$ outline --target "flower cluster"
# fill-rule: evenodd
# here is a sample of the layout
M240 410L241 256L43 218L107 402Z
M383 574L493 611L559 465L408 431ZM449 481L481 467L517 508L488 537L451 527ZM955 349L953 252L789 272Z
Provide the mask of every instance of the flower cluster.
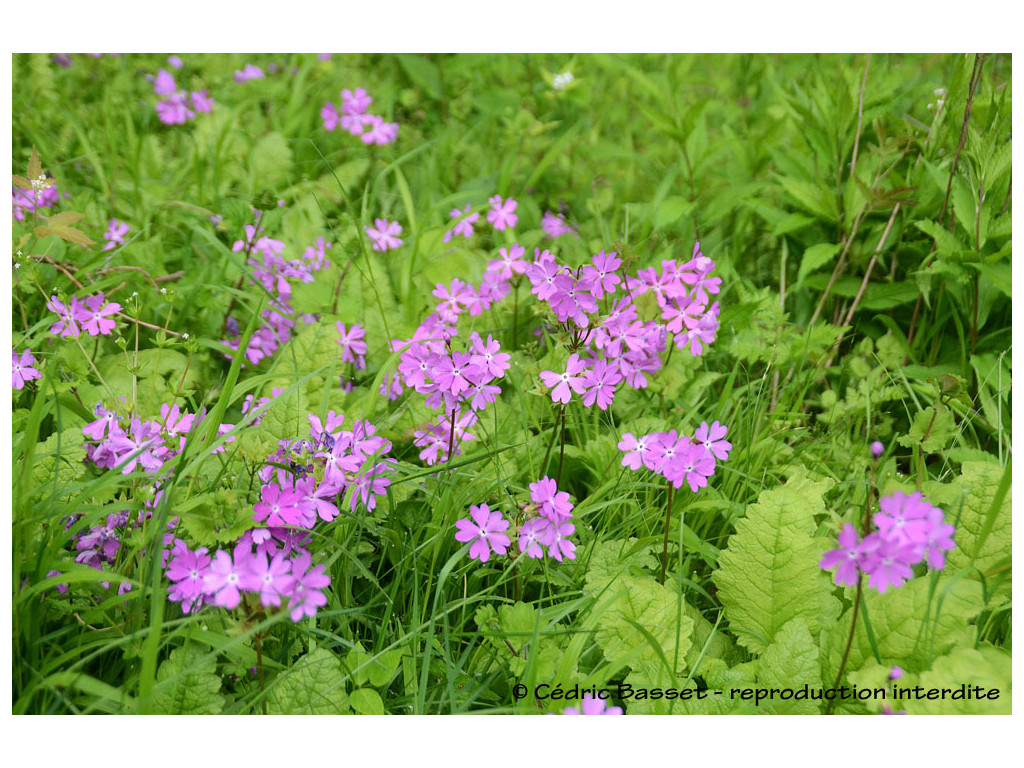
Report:
M262 323L254 333L244 355L254 365L264 358L272 356L280 346L288 341L295 324L294 311L290 303L293 279L308 283L314 281L314 274L326 265L326 250L332 246L321 238L306 249L299 259L285 259L282 255L286 243L262 235L262 228L258 233L255 225L245 225L246 238L233 243L233 252L243 251L250 255L246 263L254 270L251 284L261 284L272 297L269 306L261 310ZM237 319L229 316L226 327L231 337L221 342L236 351L239 346Z
M340 127L354 136L359 136L365 144L384 145L394 142L397 138L399 129L398 123L385 123L382 117L367 112L372 99L363 88L358 88L353 92L347 89L341 91L341 111L330 101L323 106L320 113L325 130L333 131Z
M529 486L531 503L522 505L522 521L518 529L518 547L520 552L533 559L543 558L545 554L560 562L564 559L575 559L575 544L567 538L575 532L575 525L571 522L573 506L568 492L559 491L554 480L546 476ZM470 519L461 519L456 522L456 540L460 542L472 542L469 555L486 563L492 553L505 556L512 540L506 532L510 527L510 522L504 519L499 511L492 511L487 504L470 506Z
M294 535L279 532L280 540L273 535L258 536L253 532L248 532L230 553L219 549L211 558L206 547L200 547L193 551L180 539L175 540L166 572L171 584L168 588L169 600L180 603L184 613L192 613L207 603L232 610L238 606L244 592L257 595L263 608L278 607L285 601L292 620L296 622L307 616L311 617L328 602L324 590L331 585L323 564L312 566L312 556Z
M179 89L172 74L161 68L153 80L154 93L165 98L156 103L156 111L161 122L167 125L173 125L184 124L195 117L196 112L206 113L211 111L214 101L208 94L207 90L189 93L183 89Z
M56 184L43 185L39 184L38 188L30 190L12 186L12 212L15 219L21 221L25 220L25 213L32 213L42 208L50 208L58 201L58 193Z
M608 707L606 701L600 698L596 698L589 693L584 695L581 704L580 711L573 707L567 707L562 714L574 716L585 715L589 716L596 715L605 715L610 716L623 715L623 711L621 707L615 706Z
M913 576L912 566L925 560L932 569L939 570L945 566L945 552L955 547L952 537L955 528L944 521L943 510L933 506L918 491L909 495L898 491L879 499L879 511L874 514L872 521L876 529L861 539L852 523L846 524L838 537L839 548L826 552L819 565L825 570L837 567L836 584L849 586L856 584L860 573L869 575L868 585L883 594L890 586L899 587Z
M83 302L76 297L72 297L70 304L66 304L54 295L47 302L47 307L60 317L50 328L50 333L65 338L77 338L83 328L92 336L108 335L116 328L116 323L110 316L119 313L123 307L117 303L106 303L104 294L100 293L86 297Z
M515 212L518 205L517 201L511 198L502 198L499 194L488 199L490 209L487 213L487 220L493 227L497 231L514 228L518 221L518 216ZM472 205L467 205L464 209L454 208L450 211L450 218L457 220L455 225L444 234L443 242L448 243L456 236L470 238L474 233L474 224L479 220L480 212L472 210Z
M18 351L12 349L12 388L20 390L24 388L26 382L41 378L41 373L35 368L36 360L30 349L26 349L19 355Z
M239 83L243 83L252 80L262 79L266 76L261 68L252 64L247 64L243 69L234 71L234 80Z
M708 485L708 480L714 474L717 461L725 461L732 447L731 443L725 439L728 429L715 420L710 426L703 421L692 437L678 434L676 430L657 432L637 437L632 433L624 433L617 447L625 453L621 465L635 471L643 467L663 476L676 488L680 488L685 481L694 493Z

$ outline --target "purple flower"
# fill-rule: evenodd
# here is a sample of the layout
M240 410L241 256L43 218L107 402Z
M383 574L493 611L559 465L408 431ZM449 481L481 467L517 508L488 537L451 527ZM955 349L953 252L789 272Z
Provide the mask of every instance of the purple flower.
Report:
M607 410L615 395L615 386L622 381L622 377L618 370L618 366L605 360L597 360L591 369L587 370L584 379L584 385L586 389L583 396L583 405L589 407L596 403L601 410Z
M489 334L485 343L477 333L473 332L470 337L470 343L472 351L471 363L478 366L489 376L495 378L501 378L511 365L511 354L501 352L500 344Z
M304 616L312 617L316 615L317 609L327 604L327 596L321 591L330 585L330 579L325 573L325 567L322 563L310 568L312 558L308 551L302 551L292 560L291 569L294 580L289 596L289 607L292 621L297 622Z
M456 522L457 531L455 535L456 540L462 542L473 542L470 548L470 557L484 562L488 560L492 551L499 555L505 555L512 541L505 532L510 526L509 521L505 520L499 511L490 511L488 504L470 505L470 515L472 519L461 519Z
M387 219L379 218L374 220L374 228L367 227L365 231L369 237L374 242L373 246L373 250L381 252L400 247L404 242L396 236L402 233L402 226L396 221L390 223Z
M292 525L300 525L305 512L300 505L303 495L294 489L282 488L276 483L269 483L262 486L261 491L261 501L254 505L254 519L272 527Z
M873 457L877 459L881 457L885 450L885 447L883 443L879 441L873 441L870 446L870 450Z
M211 112L215 100L209 96L208 91L204 90L191 92L190 96L192 105L195 111L201 113L207 113Z
M292 563L286 559L284 553L277 553L271 559L265 551L254 555L251 561L251 569L253 588L258 589L262 605L266 607L281 605L281 598L291 593L294 583L294 579L290 574Z
M567 234L575 233L574 228L567 223L564 217L560 214L557 215L550 211L546 211L542 217L541 226L545 232L547 238L552 239Z
M172 94L165 100L156 103L156 111L161 122L168 125L181 125L194 118L195 114L188 106L186 92L180 91Z
M124 237L129 230L129 226L115 218L112 218L109 223L107 232L103 235L106 242L103 250L109 250L113 249L118 245L124 245Z
M398 123L385 123L381 117L374 115L370 115L363 121L364 127L369 128L360 137L365 144L385 145L394 142L397 138L399 127Z
M840 548L831 550L824 554L819 564L821 568L828 570L838 565L836 576L836 584L849 586L856 585L858 570L865 570L864 566L865 560L877 550L880 544L880 538L875 534L868 535L861 541L852 523L847 523L837 538Z
M183 61L179 56L175 55L170 55L167 60L168 65L175 69L179 69L183 67Z
M590 694L585 694L581 702L581 706L582 712L573 707L568 707L563 711L563 715L623 715L623 710L619 706L607 707L605 700L591 696Z
M240 83L249 81L250 80L261 79L265 77L263 70L257 66L252 64L248 64L241 70L235 71L234 76L235 81Z
M233 557L223 550L218 550L203 579L203 592L212 597L213 604L230 609L237 607L241 598L241 590L250 591L254 586L251 568L252 553L243 543L235 548Z
M154 92L158 95L165 96L171 95L177 91L177 87L173 75L161 68L158 72L153 81Z
M521 527L518 545L521 552L525 553L528 557L536 559L542 558L544 554L542 547L549 547L554 543L555 533L554 528L550 520L542 517L535 517L526 521Z
M495 195L488 200L491 206L491 210L487 213L487 219L493 226L495 230L502 231L508 228L514 228L519 217L514 213L517 207L517 201L510 198L503 201L500 195Z
M81 333L76 318L84 308L76 297L72 297L72 302L70 306L64 304L56 296L52 296L47 303L47 308L59 315L60 319L50 327L50 334L59 335L63 338L77 338Z
M655 435L646 435L638 437L631 433L624 433L617 447L625 453L622 459L622 466L627 467L633 470L638 470L642 464L646 466L648 462L649 444L655 440ZM653 463L648 468L653 469Z
M36 360L30 349L26 349L19 355L16 350L12 350L12 387L15 389L23 389L27 381L33 380L41 378L41 373L34 367Z
M365 340L365 329L358 323L352 325L350 329L346 329L344 323L337 321L336 326L340 336L337 343L343 348L342 361L354 363L356 369L364 369L367 346Z
M540 480L529 485L531 493L531 500L537 505L541 515L556 523L562 523L568 520L572 515L573 505L570 501L568 492L558 490L554 480L546 476Z
M168 588L169 600L181 603L183 612L187 614L199 608L203 604L204 579L211 562L207 548L201 547L194 552L189 549L178 539L173 550L173 555L167 565L166 575L173 583Z
M724 439L729 429L722 425L716 420L709 426L706 422L702 422L700 427L696 431L694 435L695 442L702 445L707 452L714 455L716 459L725 461L728 457L728 453L732 448L732 444Z
M457 222L454 227L445 234L442 242L449 243L454 236L459 235L468 238L472 236L474 231L473 225L479 218L479 212L474 212L470 213L472 207L468 204L462 212L457 208L452 209L449 216L454 219L459 219L460 216L466 215Z
M865 558L862 569L870 575L869 586L883 593L891 586L896 587L900 586L914 574L910 565L920 561L921 556L918 548L912 544L901 544L896 540L883 538L876 549Z
M488 272L497 272L503 280L507 280L516 274L520 275L525 274L528 266L526 262L522 257L525 253L525 248L515 243L510 249L502 247L499 251L500 260L493 260L488 263Z
M341 116L334 104L328 101L321 109L320 115L322 119L324 129L328 131L334 131L339 125Z
M567 359L566 371L562 373L550 371L541 371L540 376L545 386L552 388L551 395L553 402L568 403L571 398L570 389L578 394L583 394L585 390L585 376L581 375L587 368L586 362L580 360L578 354L574 353Z
M575 544L566 538L575 532L575 526L571 523L565 523L557 524L553 523L552 526L553 535L551 537L551 542L548 546L548 554L556 560L562 562L563 558L570 559L575 559Z
M105 296L101 293L86 298L76 317L86 331L93 336L110 334L116 326L116 322L108 317L119 312L123 308L117 303L104 304Z

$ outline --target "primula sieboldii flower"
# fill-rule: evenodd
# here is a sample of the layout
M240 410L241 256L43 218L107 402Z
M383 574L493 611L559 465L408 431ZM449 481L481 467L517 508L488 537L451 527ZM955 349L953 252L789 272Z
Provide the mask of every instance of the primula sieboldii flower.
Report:
M695 442L702 444L707 451L719 460L726 460L729 452L732 448L732 444L724 439L729 429L716 420L709 426L706 422L702 422L700 427L695 431L694 438Z
M200 547L193 552L186 547L182 541L178 540L166 568L166 575L172 583L168 588L168 599L173 602L180 602L185 615L201 608L203 602L205 577L209 570L211 560L206 547Z
M365 115L372 102L372 99L363 88L356 88L354 92L348 89L341 90L342 112L347 115Z
M457 531L455 535L456 540L462 542L471 542L470 557L486 563L492 552L503 556L512 542L505 532L510 526L509 521L505 520L499 511L491 511L487 504L470 505L470 519L461 519L456 522Z
M560 373L549 371L541 371L540 376L546 387L552 388L551 395L553 402L568 403L571 398L571 391L582 395L586 390L584 372L587 368L586 362L581 360L577 353L573 353L567 360L565 372Z
M588 693L584 695L581 704L581 711L573 707L568 707L563 711L562 715L609 715L614 716L623 714L622 708L616 706L608 707L605 700L595 697Z
M251 568L252 554L245 545L238 545L232 555L222 550L218 550L203 578L203 592L212 597L212 603L218 606L230 609L237 607L241 599L241 591L252 591L259 584L254 580Z
M342 361L354 363L357 369L362 369L366 367L364 356L367 350L365 339L365 329L358 323L354 324L347 331L345 325L340 321L335 324L340 335L337 343L343 348Z
M161 68L153 80L153 85L154 91L157 95L166 96L173 94L178 90L173 75Z
M63 338L77 338L81 333L77 319L85 309L77 297L73 297L70 305L66 305L54 295L47 302L47 308L59 315L59 320L50 327L50 334L59 335Z
M473 224L479 219L479 212L475 212L470 213L472 205L467 205L462 211L455 207L450 213L450 218L457 219L464 216L456 223L454 227L444 235L443 242L448 243L456 235L468 238L472 236L474 232Z
M36 360L30 349L26 349L19 355L17 351L12 349L12 387L19 390L23 389L26 382L41 378L41 373L34 367Z
M252 64L248 64L241 70L235 71L234 76L235 81L241 83L246 82L251 80L262 79L265 77L263 70L257 66Z
M489 261L488 266L488 272L498 274L502 280L507 280L516 275L525 274L528 266L526 261L522 258L525 253L525 247L515 244L510 249L502 247L499 251L500 259Z
M615 395L615 386L623 380L616 365L605 360L599 360L594 363L592 368L587 370L584 379L585 391L583 395L583 404L588 407L596 404L602 410L607 410Z
M156 104L156 111L161 122L168 125L178 125L183 124L194 118L195 112L188 105L186 92L179 91L172 94L166 99Z
M125 241L124 238L129 230L129 226L115 218L109 221L107 232L104 234L105 244L103 250L109 250L113 249L118 245L123 245Z
M882 593L890 587L899 587L914 575L912 566L926 559L931 568L938 570L945 566L945 553L955 546L952 538L955 528L945 522L942 510L932 506L919 491L908 495L900 491L879 498L880 511L874 514L871 521L878 527L859 541L853 524L847 523L838 536L840 548L827 551L819 564L824 570L838 566L835 582L841 586L853 586L861 573L869 575L868 585Z
M327 598L323 591L330 585L330 579L325 573L325 566L321 564L311 567L312 557L308 552L302 552L292 560L292 575L294 582L289 597L289 608L292 621L299 622L304 616L315 617L317 609L327 604Z
M686 483L694 493L708 485L708 481L714 474L718 460L726 460L732 445L722 439L728 430L716 420L710 427L704 421L692 437L681 435L675 430L638 436L628 432L624 433L617 447L624 452L622 465L636 471L642 466L663 476L677 489Z
M322 120L324 129L328 131L334 131L340 123L341 115L333 103L327 102L321 109L320 115Z
M84 305L80 305L76 319L81 323L83 328L92 336L103 335L109 335L116 326L116 322L108 317L118 313L123 308L117 303L105 303L104 294L97 294L84 299Z
M542 217L541 226L545 233L548 239L553 239L563 235L576 233L574 228L568 224L564 217L560 214L555 214L550 211L546 211Z
M12 211L14 218L20 221L24 221L26 212L31 213L40 209L52 207L57 201L59 197L55 183L41 188L36 188L32 190L22 189L18 187L12 187Z
M529 518L521 527L518 544L520 551L532 559L541 559L544 555L543 547L551 546L554 542L555 536L555 530L550 520L542 517Z
M369 115L362 121L367 130L360 135L361 141L366 144L371 144L382 146L396 141L399 130L399 123L385 123L381 117L374 115Z
M493 226L495 230L502 231L508 228L514 228L518 220L518 216L514 212L518 206L517 201L510 198L503 200L500 195L495 195L488 200L491 208L487 215L487 219Z
M190 97L193 109L197 112L202 113L207 113L211 112L215 100L209 96L208 91L204 90L191 92Z
M368 227L364 230L373 242L373 250L381 252L400 247L404 242L397 237L402 233L402 225L396 221L392 223L386 219L380 218L374 220L374 227Z

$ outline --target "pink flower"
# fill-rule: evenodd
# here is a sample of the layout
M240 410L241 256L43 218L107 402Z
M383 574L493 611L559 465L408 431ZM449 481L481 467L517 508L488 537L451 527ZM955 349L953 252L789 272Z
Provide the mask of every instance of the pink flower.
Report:
M591 696L590 694L585 694L582 700L581 705L582 712L573 707L568 707L563 711L563 715L619 715L623 715L623 709L617 706L607 707L605 700Z
M118 245L124 245L124 236L129 232L129 226L115 218L109 221L107 232L103 235L106 242L103 250L109 250L113 249Z
M450 218L457 219L464 214L466 214L464 218L457 222L455 226L444 235L443 242L448 243L454 236L459 235L468 238L472 236L474 232L473 223L479 219L479 212L470 212L472 206L468 205L461 211L457 208L452 209L450 213Z
M571 397L570 389L578 394L583 394L585 390L585 376L581 374L586 370L587 366L585 362L580 360L578 354L574 353L567 359L566 371L562 373L547 371L540 372L540 376L545 386L552 388L551 395L553 402L568 403Z
M60 319L50 327L50 334L59 335L63 338L77 338L81 333L76 319L84 309L77 297L73 297L71 305L67 306L53 295L47 302L47 308L59 315Z
M328 131L333 131L338 127L341 116L333 103L328 102L324 104L320 113L323 123L323 127Z
M511 524L497 511L490 511L488 504L470 505L470 513L472 520L462 519L456 521L457 532L454 537L461 542L473 542L469 553L471 558L487 562L492 551L499 555L505 555L512 541L505 532Z
M374 241L373 250L381 252L400 247L404 242L396 236L402 233L402 226L396 221L390 223L387 219L379 218L374 220L374 228L366 228L366 232L370 239Z
M251 567L252 554L245 545L240 545L235 548L233 557L223 550L218 550L203 579L203 592L213 597L213 604L229 609L237 607L241 598L241 591L251 590L253 582Z
M158 72L153 81L154 92L158 95L165 96L173 94L177 89L173 75L161 68Z
M530 499L538 506L540 514L554 523L562 523L568 520L572 515L573 505L570 500L568 492L558 490L554 480L546 476L540 480L529 485L531 493Z
M487 215L487 220L493 225L495 230L502 231L506 229L515 227L518 217L514 212L517 207L517 201L510 198L503 202L500 195L496 195L489 199L491 209Z
M347 89L341 90L342 110L346 115L361 115L365 114L371 103L372 99L363 88L357 88L354 92Z
M36 361L31 350L26 349L19 355L16 350L12 350L12 387L19 390L23 389L27 381L33 380L41 378L41 373L33 367Z
M534 559L541 559L544 554L542 547L550 547L554 542L556 533L550 519L542 517L535 517L526 521L521 527L518 545L521 552Z
M208 113L212 111L212 107L216 100L208 96L208 90L204 90L191 92L190 96L192 105L195 111L201 113Z
M497 273L502 279L507 280L516 275L526 274L527 262L522 258L525 253L525 247L515 244L509 249L503 247L499 251L500 260L493 260L488 263L488 272Z
M310 568L312 558L308 551L301 551L292 561L291 571L294 582L289 595L289 606L292 621L297 622L305 616L314 617L317 609L327 604L327 596L321 591L330 585L330 579L325 573L325 565L319 564Z
M569 225L561 214L555 214L550 211L546 211L542 217L541 226L546 234L547 238L552 239L567 234L575 233L574 228Z
M643 463L647 467L649 448L648 444L654 440L655 435L646 435L638 437L631 433L624 433L617 447L626 453L622 459L622 466L627 467L633 470L638 470ZM654 469L653 464L647 468Z
M366 144L385 145L394 142L397 138L399 127L398 123L385 123L381 117L371 114L368 118L368 123L364 119L364 125L368 125L368 130L361 135L361 140Z
M511 365L511 354L501 352L500 344L489 334L485 344L477 333L473 332L470 337L470 344L472 352L471 362L479 367L489 376L495 378L501 378Z
M261 487L261 502L255 503L253 517L257 521L272 527L277 527L291 525L299 525L304 514L299 504L302 498L301 494L293 489L283 489L276 483L269 483Z
M271 560L265 551L253 556L251 560L251 578L253 589L259 591L261 604L266 607L281 605L281 598L291 592L295 581L290 574L292 562L286 559L284 553L276 553Z
M117 303L104 304L105 298L103 294L96 294L85 299L84 305L76 316L82 326L91 336L108 335L116 328L116 322L108 317L117 313L123 308Z
M606 410L613 400L615 392L615 386L622 381L622 377L618 370L617 366L605 360L598 360L591 369L587 370L584 379L585 392L583 396L583 404L588 407L596 403L601 410Z
M819 564L821 568L828 570L838 565L836 576L836 584L842 586L851 586L857 583L858 570L864 570L865 560L880 546L880 540L877 534L872 534L866 537L861 541L853 525L847 522L838 537L839 548L828 551L823 556Z
M234 76L235 81L240 83L249 81L250 80L261 79L265 77L263 70L257 66L252 64L248 64L241 70L235 71Z
M696 431L694 435L695 442L704 446L705 450L719 460L726 460L729 452L732 448L732 444L724 439L728 432L728 428L722 425L716 420L709 426L706 422L702 422L700 427Z
M340 321L335 324L340 335L337 343L343 348L342 361L354 363L357 369L364 369L367 346L365 340L365 329L358 323L354 324L347 331L345 325Z
M161 122L168 125L172 125L183 124L195 117L195 113L187 106L186 94L183 90L170 95L167 99L156 104L156 111Z

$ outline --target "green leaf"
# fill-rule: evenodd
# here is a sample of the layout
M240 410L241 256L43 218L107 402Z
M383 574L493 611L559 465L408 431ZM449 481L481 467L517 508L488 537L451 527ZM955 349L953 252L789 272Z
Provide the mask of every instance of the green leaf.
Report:
M780 182L784 189L794 200L808 211L816 216L831 222L838 222L838 212L834 195L821 187L812 183L782 176Z
M943 449L956 432L956 428L952 412L946 408L936 411L936 407L928 407L916 413L910 429L909 434L898 438L898 443L905 447L912 447L920 445L926 453L933 453Z
M819 243L806 249L801 260L798 273L797 288L803 283L804 278L832 260L841 250L841 245L829 243Z
M933 220L914 221L914 223L919 229L934 239L939 254L957 256L970 249L953 234Z
M424 89L431 98L437 100L441 99L441 79L437 65L430 61L423 55L400 53L396 55L400 64L413 83Z
M673 678L676 670L684 667L686 654L690 647L693 622L688 616L680 615L680 598L678 594L648 577L642 578L624 575L615 579L597 600L592 613L598 618L596 640L610 663L614 666L626 664L645 677L654 677L666 674Z
M757 503L748 508L746 518L737 522L736 530L719 559L719 568L714 577L727 618L740 644L760 654L772 643L783 625L795 618L803 618L813 633L831 621L839 613L829 577L817 564L828 543L812 537L817 527L814 518L826 512L822 496L833 484L831 480L812 481L802 477L793 477L782 487L760 493Z
M651 545L639 543L637 539L631 538L627 540L596 541L590 553L586 572L584 594L596 595L621 576L628 575L642 577L646 575L645 567L653 570L658 567L658 561L651 552Z
M293 161L292 152L285 137L279 133L271 132L263 136L252 149L249 158L250 169L252 176L252 188L256 190L264 188L273 189L276 185L289 182Z
M350 713L349 698L346 693L340 659L325 648L320 648L300 658L290 669L277 677L267 692L268 714L346 714Z
M863 621L863 612L857 623L850 651L847 670L857 670L875 656L867 628L870 622L871 635L878 650L878 662L889 667L900 666L907 671L916 672L929 666L932 658L947 653L957 644L973 643L973 628L968 628L968 623L983 607L981 586L978 582L946 576L936 580L933 592L931 577L915 578L901 586L879 593L872 589L863 590L868 621ZM834 680L849 636L852 607L822 635L823 680Z
M157 714L177 714L196 715L220 713L224 705L224 698L220 694L221 680L215 673L215 658L195 643L188 643L170 652L169 658L162 663L157 672L157 681L153 693L153 711Z
M951 693L943 699L912 699L901 702L907 714L959 714L970 715L993 714L1011 714L1012 693L1011 674L1011 655L1004 650L983 644L979 649L961 648L937 659L930 670L919 674L916 684L926 689L950 689ZM960 691L964 684L968 687L979 686L985 688L986 698L967 700L965 691ZM916 683L911 680L899 680L899 688L910 688ZM994 689L998 690L998 698L990 699L986 695ZM962 693L964 697L954 699L951 692ZM895 710L899 705L895 703L890 706Z
M963 494L963 503L960 509L954 536L956 547L947 554L947 567L953 571L970 566L971 562L984 573L1004 560L1008 562L1011 554L1011 493L1007 492L994 512L987 536L982 541L981 536L994 503L1004 470L997 462L970 462L963 464L958 484ZM952 522L957 510L951 507L947 512L947 521Z
M774 641L761 656L757 680L758 688L799 690L805 684L809 690L821 688L821 681L818 648L805 620L800 617L786 623L777 633ZM808 697L802 700L770 700L761 704L757 711L764 714L814 714L820 711L820 703Z
M384 715L384 709L383 701L377 691L367 688L359 688L351 692L349 699L349 703L352 709L359 714L370 715Z

